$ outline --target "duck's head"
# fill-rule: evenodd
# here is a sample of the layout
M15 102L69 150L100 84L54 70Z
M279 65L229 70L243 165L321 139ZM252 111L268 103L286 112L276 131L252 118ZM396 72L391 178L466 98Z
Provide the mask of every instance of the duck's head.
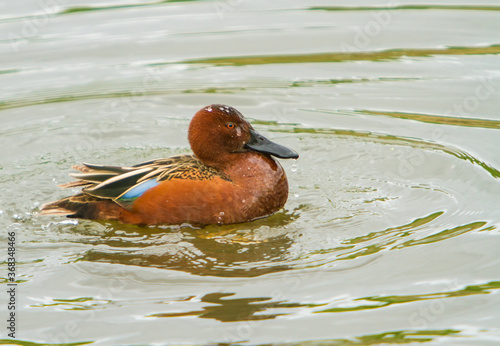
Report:
M297 159L298 155L295 151L273 142L256 132L250 124L239 111L232 107L226 105L214 104L203 108L195 114L189 126L188 137L191 147L196 157L209 166L221 167L230 162L234 158L231 154L253 151L286 159L290 158Z

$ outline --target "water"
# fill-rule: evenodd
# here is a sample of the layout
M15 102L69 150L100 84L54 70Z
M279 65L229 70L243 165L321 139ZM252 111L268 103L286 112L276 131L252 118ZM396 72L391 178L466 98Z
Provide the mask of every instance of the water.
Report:
M102 1L71 2L0 2L0 139L1 229L17 233L17 339L19 344L197 344L229 343L248 344L363 345L425 343L436 345L496 345L500 343L500 255L499 170L500 7L497 1L337 1L294 1L271 3L263 1ZM77 163L128 164L189 152L185 131L194 112L211 103L229 103L251 119L258 132L301 153L298 162L282 161L289 177L290 195L284 210L271 217L246 224L194 228L188 225L147 227L36 216L40 204L69 194L55 185L69 181L70 166ZM1 254L7 258L7 232L2 233ZM1 326L2 343L13 342ZM7 317L6 301L2 298L2 319Z

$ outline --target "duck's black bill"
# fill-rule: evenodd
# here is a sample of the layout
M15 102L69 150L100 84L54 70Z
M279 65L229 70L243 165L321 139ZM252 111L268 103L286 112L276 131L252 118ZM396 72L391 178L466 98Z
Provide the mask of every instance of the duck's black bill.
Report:
M289 159L289 158L296 159L299 157L298 153L286 147L273 142L269 140L263 136L252 129L250 129L251 138L249 142L244 146L247 148L255 151L272 155L278 157L278 158Z

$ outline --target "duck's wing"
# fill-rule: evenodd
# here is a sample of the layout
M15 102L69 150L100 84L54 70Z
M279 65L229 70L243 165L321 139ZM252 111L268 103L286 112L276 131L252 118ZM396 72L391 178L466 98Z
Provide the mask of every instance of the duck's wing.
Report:
M146 191L165 180L177 179L210 180L217 176L226 180L230 180L227 176L215 169L205 165L193 155L182 155L164 159L152 160L128 167L95 165L91 164L85 164L72 167L81 173L69 174L78 180L61 186L65 188L74 187L83 187L82 193L102 199L110 199L122 206L128 209L136 198L140 196Z

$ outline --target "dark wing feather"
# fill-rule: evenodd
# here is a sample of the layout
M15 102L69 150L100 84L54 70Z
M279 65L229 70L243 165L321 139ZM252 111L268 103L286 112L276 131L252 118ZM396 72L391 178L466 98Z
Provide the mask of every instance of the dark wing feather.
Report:
M114 199L119 197L137 184L141 177L150 172L153 168L142 168L121 174L118 174L98 184L85 188L83 192L96 197Z
M116 176L116 173L108 172L98 172L96 173L74 173L70 174L70 176L76 179L87 182L92 183L99 183Z

